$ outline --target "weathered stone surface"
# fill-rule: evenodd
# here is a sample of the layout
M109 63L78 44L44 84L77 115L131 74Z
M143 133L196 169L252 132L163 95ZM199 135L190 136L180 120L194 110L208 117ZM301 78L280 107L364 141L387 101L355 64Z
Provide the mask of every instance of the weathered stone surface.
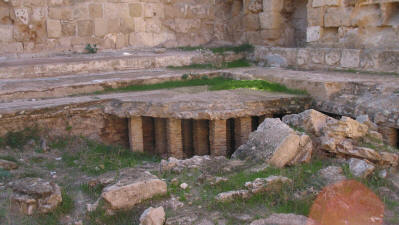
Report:
M247 190L235 190L237 191L232 191L220 193L215 197L215 200L220 202L224 202L231 201L235 199L245 199L249 197L250 196L250 192Z
M324 114L312 109L303 112L299 114L287 115L282 118L283 122L297 128L301 128L305 130L307 132L313 134L317 136L321 136L323 130L326 126L328 122L329 121L334 120L334 119Z
M367 134L368 128L367 126L358 122L357 121L345 116L340 120L330 120L327 127L324 129L324 133L325 133L330 136L336 136L355 139L363 137Z
M258 178L251 182L247 182L245 183L245 187L253 194L264 192L279 191L283 186L284 185L288 184L292 184L292 180L288 178L281 176L270 176L266 178Z
M271 216L265 219L261 219L253 221L250 225L308 225L312 225L308 223L308 218L304 216L300 215L290 214L272 214Z
M16 208L22 213L28 215L32 215L36 213L48 213L56 209L56 208L62 201L61 190L58 185L42 179L40 178L26 178L9 183L9 185L13 190L13 194L11 197L11 201L12 207Z
M351 158L349 161L349 167L350 171L354 176L358 177L365 178L374 172L375 168L375 166L371 163L367 161L354 158Z
M311 147L311 142L310 138L306 137L308 135L298 134L295 131L285 124L279 119L266 119L258 128L255 132L251 133L249 140L247 143L239 147L233 155L233 158L236 158L250 160L268 162L273 165L278 167L282 167L289 164L294 163L306 162L310 160L312 148Z
M140 217L140 225L162 225L164 224L166 220L164 208L162 207L155 208L151 207L147 209L146 209Z
M14 162L6 160L0 159L0 169L9 170L13 170L18 168L18 164Z
M167 187L166 183L148 172L142 171L132 168L120 171L119 178L117 182L104 188L101 196L107 204L107 208L111 210L116 210L129 209L139 203L143 201L151 198L157 195L164 195L167 191Z
M346 178L343 174L343 170L341 167L333 166L329 166L319 171L320 176L326 180L328 184L332 184L337 182L345 180Z

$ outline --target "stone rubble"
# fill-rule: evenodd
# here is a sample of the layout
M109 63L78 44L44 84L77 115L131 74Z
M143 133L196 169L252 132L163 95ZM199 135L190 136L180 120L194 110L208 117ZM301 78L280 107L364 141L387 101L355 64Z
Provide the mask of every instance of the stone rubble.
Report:
M163 207L161 207L155 208L151 207L147 209L146 209L140 217L140 225L162 225L165 223L166 219L166 215Z
M349 167L350 171L354 176L362 178L366 178L367 177L373 173L375 169L375 166L371 163L369 161L357 159L358 158L351 158L349 161Z
M9 184L13 191L11 198L11 204L13 208L15 208L20 212L27 215L32 215L37 213L41 214L48 213L56 209L62 201L61 189L58 185L40 178L22 178L24 179L17 180Z
M341 167L335 166L331 166L324 168L319 171L319 175L328 182L326 183L328 184L332 184L337 182L342 181L346 179L345 175L343 174L343 170Z
M0 159L0 169L7 170L14 170L18 168L18 164L14 162L6 160Z
M251 133L248 142L238 148L233 154L232 158L244 160L251 160L259 162L267 162L276 167L283 167L287 165L293 165L310 161L313 148L312 142L309 136L295 131L279 119L270 119L268 118L261 124L255 132Z
M251 182L247 182L246 181L245 186L252 194L256 194L258 193L274 191L279 190L284 186L282 185L291 184L292 184L292 180L288 178L281 176L270 176L266 178L258 178Z
M253 221L250 225L310 225L313 223L309 223L307 217L301 215L289 214L272 214L271 216L265 219L261 219Z

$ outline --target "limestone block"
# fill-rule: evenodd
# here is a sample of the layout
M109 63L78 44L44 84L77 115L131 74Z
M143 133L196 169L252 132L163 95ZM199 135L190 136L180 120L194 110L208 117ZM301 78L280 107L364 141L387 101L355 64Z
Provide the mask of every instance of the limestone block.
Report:
M308 13L307 16L308 26L323 26L324 24L324 9L322 8L308 8L307 13Z
M16 42L12 43L4 44L0 45L0 52L3 53L19 53L23 52L23 47L22 43L18 42Z
M145 32L145 28L146 28L145 24L145 20L142 18L134 18L134 24L136 33L137 32Z
M132 18L122 18L120 22L121 30L124 33L130 33L135 31L135 20Z
M147 209L146 209L140 217L140 225L162 225L165 223L166 217L165 212L163 207L161 207L155 208L151 207Z
M262 40L266 40L264 39L271 40L276 40L280 38L281 34L281 29L265 29L260 32L260 36Z
M17 19L21 22L26 25L29 24L29 15L28 8L14 8L14 12Z
M142 32L132 32L134 33L130 33L129 40L129 44L132 46L140 47L149 46L153 46L154 41L153 34L154 33Z
M177 18L175 21L175 25L173 30L179 33L188 33L188 32L200 29L201 24L201 20L197 19L183 19Z
M76 20L86 20L90 19L88 5L86 4L75 4L73 8L73 18Z
M54 20L48 19L47 22L47 33L49 38L58 38L62 36L62 29L61 22L58 20Z
M271 11L276 12L280 12L284 7L284 1L280 0L263 0L263 12L269 12Z
M13 40L13 26L11 25L0 25L0 42L8 42Z
M164 16L164 11L163 6L162 4L152 3L148 3L144 5L144 17L149 18L154 17L158 17L163 18Z
M162 29L162 24L160 20L155 18L151 19L148 19L144 22L146 22L145 26L146 25L145 31L151 33L160 33Z
M103 16L103 5L101 4L90 4L89 7L89 12L90 18L102 18Z
M305 49L299 49L297 55L296 63L301 66L306 65L308 62L309 57L309 53L308 49L304 48Z
M351 19L352 8L343 8L331 7L326 10L324 18L324 26L327 27L333 27L348 26L352 26Z
M340 62L341 56L341 51L334 49L332 49L328 51L325 56L325 60L326 64L331 66L336 65Z
M313 0L312 7L316 7L331 6L339 6L340 2L340 0Z
M341 62L341 66L347 68L358 68L360 63L360 55L361 51L360 50L350 49L343 49L342 53Z
M257 14L248 14L244 16L244 24L245 30L254 31L259 30L260 26L260 22L259 17Z
M65 36L75 36L76 32L76 25L75 23L71 23L67 22L65 23L61 23L62 29L62 35Z
M107 20L105 19L95 19L94 22L94 34L99 37L101 37L107 34L107 25L108 27Z
M281 23L282 16L281 15L279 12L262 12L264 13L260 13L259 16L260 24L262 29L276 29L280 27Z
M93 21L89 20L85 20L81 21L78 21L77 25L78 27L78 35L81 37L85 37L90 36L94 34L94 28Z
M110 19L107 19L107 32L110 33L119 33L121 30L121 19L119 18L114 18Z
M307 42L314 42L320 40L322 33L322 27L318 26L312 26L307 28Z
M50 19L59 20L69 20L72 18L73 12L71 7L52 7L48 9L48 16Z
M8 19L10 15L10 11L9 8L4 7L0 7L0 25L2 22L2 24L6 23L6 22Z
M317 64L324 64L324 51L320 49L314 49L314 50L310 52L310 55L312 63Z
M104 3L104 18L109 19L122 18L126 18L130 16L130 12L129 5L126 3Z
M130 16L133 17L142 17L143 15L143 7L142 3L131 3L133 4L129 4L129 8Z

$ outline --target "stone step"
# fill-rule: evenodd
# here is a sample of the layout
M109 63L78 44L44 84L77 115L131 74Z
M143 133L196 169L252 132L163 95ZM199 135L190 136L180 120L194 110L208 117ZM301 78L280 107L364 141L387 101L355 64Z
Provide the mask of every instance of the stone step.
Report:
M29 78L52 77L67 75L74 75L87 74L101 72L126 71L126 70L145 69L161 68L169 66L181 66L193 64L214 62L216 55L209 51L189 51L167 50L161 53L157 53L156 50L150 51L128 50L130 51L122 51L106 52L94 54L76 54L37 58L27 58L11 59L0 61L0 79L14 79Z

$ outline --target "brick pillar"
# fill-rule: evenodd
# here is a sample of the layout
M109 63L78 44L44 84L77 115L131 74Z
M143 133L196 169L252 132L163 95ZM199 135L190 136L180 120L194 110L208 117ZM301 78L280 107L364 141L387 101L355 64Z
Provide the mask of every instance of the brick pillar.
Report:
M189 158L193 156L194 155L193 138L193 120L187 119L183 120L182 121L182 129L183 145L184 158Z
M154 120L155 138L155 148L157 153L163 157L167 157L167 137L166 132L167 134L166 127L166 119L159 118L155 118Z
M151 117L142 117L143 138L144 146L144 150L145 152L154 154L155 152L155 142L154 119Z
M212 156L227 156L227 129L226 124L227 126L227 120L214 120L210 121L210 127L209 131L210 135L209 134L210 147L210 151Z
M207 120L194 120L193 123L193 136L194 154L202 156L203 155L209 155L209 125Z
M142 118L140 117L131 117L129 120L128 124L129 130L129 135L130 147L131 151L136 152L144 152L144 142L143 135Z
M394 128L388 127L384 127L380 126L378 130L383 136L384 143L391 146L398 147L398 130Z
M182 131L182 121L178 119L169 118L166 123L167 133L166 131L167 137L167 144L168 156L170 157L174 157L178 159L182 159L184 156L183 148Z
M236 149L243 144L247 142L249 136L252 131L252 118L250 117L243 117L239 118L235 118L234 122L235 134L235 143L236 143L235 147Z

